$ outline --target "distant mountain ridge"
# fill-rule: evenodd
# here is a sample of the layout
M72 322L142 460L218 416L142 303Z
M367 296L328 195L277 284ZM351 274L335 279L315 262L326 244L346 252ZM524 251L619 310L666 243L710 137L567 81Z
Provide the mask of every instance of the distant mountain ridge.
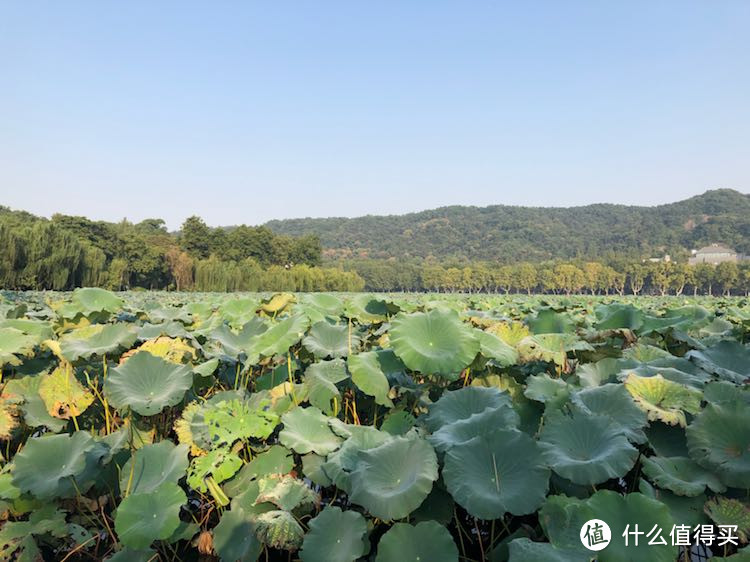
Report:
M595 204L577 207L553 208L495 205L486 207L452 206L401 215L377 216L371 215L354 218L305 218L268 221L265 225L276 233L296 236L314 234L319 236L328 258L424 258L517 261L542 261L548 259L598 258L616 254L630 256L657 255L665 253L684 254L690 249L714 242L722 243L744 253L750 253L750 196L731 189L716 189L678 202L650 207L609 204Z

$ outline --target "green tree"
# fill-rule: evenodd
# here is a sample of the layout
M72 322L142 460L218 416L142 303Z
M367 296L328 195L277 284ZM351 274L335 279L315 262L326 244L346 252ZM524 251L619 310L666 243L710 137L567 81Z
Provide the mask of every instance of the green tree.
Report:
M211 245L210 241L211 235L211 230L199 216L190 216L182 225L179 234L179 239L181 247L191 256L198 259L206 258L210 255Z

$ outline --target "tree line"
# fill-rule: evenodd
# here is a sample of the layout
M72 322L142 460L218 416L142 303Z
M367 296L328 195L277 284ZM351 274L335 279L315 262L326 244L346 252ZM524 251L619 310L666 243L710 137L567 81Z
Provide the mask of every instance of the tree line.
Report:
M600 294L713 295L750 295L750 263L725 262L718 265L703 264L692 266L685 263L667 262L632 262L622 261L608 264L596 261L530 263L502 264L489 262L442 264L434 261L355 260L341 263L343 267L356 271L364 281L365 291L407 291L572 294L579 293Z
M177 233L169 233L162 219L148 219L138 223L94 221L81 217L56 214L50 220L0 207L0 288L14 290L68 290L83 286L97 286L115 290L136 288L208 291L251 291L274 290L305 291L359 291L365 285L357 273L334 267L323 267L321 244L315 235L295 237L275 234L267 228L242 225L229 228L212 228L196 215L187 219Z

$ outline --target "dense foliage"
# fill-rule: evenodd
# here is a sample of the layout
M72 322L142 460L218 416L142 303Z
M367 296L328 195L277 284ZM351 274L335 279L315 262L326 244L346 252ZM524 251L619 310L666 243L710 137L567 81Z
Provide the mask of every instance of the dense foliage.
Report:
M743 299L409 295L259 294L112 293L86 288L72 293L6 293L0 305L0 438L2 442L0 558L26 560L192 560L213 555L223 560L379 561L575 561L591 559L578 537L582 523L603 518L612 528L612 543L596 555L599 561L691 559L698 551L666 544L626 546L621 533L627 524L669 533L674 525L736 525L737 545L709 546L714 556L746 556L750 525L750 346L750 301Z
M652 207L601 204L568 208L517 207L513 206L465 207L455 206L401 215L346 218L294 219L271 221L267 224L274 232L290 235L319 235L327 256L341 258L396 258L413 257L478 261L494 260L506 263L580 258L590 260L610 258L616 255L635 259L668 253L678 258L691 249L720 241L741 252L750 253L750 195L722 188L680 202Z

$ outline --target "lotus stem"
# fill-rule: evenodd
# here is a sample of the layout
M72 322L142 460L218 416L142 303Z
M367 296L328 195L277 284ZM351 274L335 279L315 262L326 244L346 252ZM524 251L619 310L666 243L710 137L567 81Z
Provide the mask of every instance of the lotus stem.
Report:
M212 476L208 476L204 481L209 491L216 502L218 506L224 507L230 503L230 500Z

